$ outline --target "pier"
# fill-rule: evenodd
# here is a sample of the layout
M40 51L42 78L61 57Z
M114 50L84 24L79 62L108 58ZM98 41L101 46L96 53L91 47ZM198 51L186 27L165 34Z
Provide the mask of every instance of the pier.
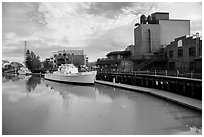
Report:
M202 101L200 100L195 99L172 93L161 90L148 88L144 87L135 86L124 84L108 82L106 81L96 80L95 82L99 84L100 84L116 87L126 89L128 90L140 92L149 94L165 99L182 105L195 109L199 111L202 111Z
M98 72L96 79L96 83L98 83L113 86L127 89L140 91L154 95L183 104L191 107L201 111L202 109L202 81L201 79L197 79L181 77L166 76L158 75L139 74L135 73L112 73Z

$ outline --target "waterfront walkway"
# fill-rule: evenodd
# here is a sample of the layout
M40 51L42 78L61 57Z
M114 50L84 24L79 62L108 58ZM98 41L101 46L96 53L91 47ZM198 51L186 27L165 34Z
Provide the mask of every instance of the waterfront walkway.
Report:
M142 87L129 85L118 83L106 82L108 81L95 80L95 84L96 83L112 86L120 88L122 88L135 91L139 91L145 93L146 93L159 97L163 98L176 103L192 108L197 110L202 111L202 100L199 100L187 97L180 95L165 91L157 89Z

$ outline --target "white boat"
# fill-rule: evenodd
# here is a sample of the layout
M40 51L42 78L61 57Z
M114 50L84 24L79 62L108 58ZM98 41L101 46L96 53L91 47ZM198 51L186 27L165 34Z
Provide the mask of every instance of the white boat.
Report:
M29 71L28 68L22 67L18 70L18 74L21 75L26 75L31 73L30 69Z
M45 74L45 79L59 82L63 82L75 84L94 84L95 78L97 71L83 72L78 72L78 68L76 67L72 64L61 64L61 66L59 66L58 71L56 71L52 73Z

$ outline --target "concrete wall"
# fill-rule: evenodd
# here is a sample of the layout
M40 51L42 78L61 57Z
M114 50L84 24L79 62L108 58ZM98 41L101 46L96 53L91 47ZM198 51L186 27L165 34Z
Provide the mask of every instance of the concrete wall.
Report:
M120 71L126 72L130 72L133 71L134 64L133 61L129 60L121 60L121 64L120 62L118 69Z
M149 35L148 30L150 30L151 36L151 43L152 51L156 51L160 49L161 45L168 44L173 41L176 38L187 35L190 35L190 21L188 20L159 20L159 24L141 24L136 28L134 30L134 43L135 47L133 56L136 58L141 58L142 55L145 55L149 53L149 45L150 47L149 40Z
M140 24L137 28L136 27L134 31L135 35L135 53L134 55L139 58L140 58L140 56L144 55L149 53L150 44L149 41L149 34L148 30L150 30L151 38L151 43L152 51L158 50L160 46L160 25L156 24Z
M161 43L160 43L161 45L166 44L168 44L176 38L187 35L190 35L190 20L159 20L161 35Z
M124 50L126 51L130 51L132 56L133 55L135 54L135 49L134 45L130 45Z
M151 14L152 18L156 20L165 19L165 20L169 20L169 13L167 13L161 12L163 13L159 12L158 12Z

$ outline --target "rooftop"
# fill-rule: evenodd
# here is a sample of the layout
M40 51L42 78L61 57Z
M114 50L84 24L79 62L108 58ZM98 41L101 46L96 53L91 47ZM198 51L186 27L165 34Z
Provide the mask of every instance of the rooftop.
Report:
M109 53L105 56L118 55L130 55L132 53L129 51L114 51Z

